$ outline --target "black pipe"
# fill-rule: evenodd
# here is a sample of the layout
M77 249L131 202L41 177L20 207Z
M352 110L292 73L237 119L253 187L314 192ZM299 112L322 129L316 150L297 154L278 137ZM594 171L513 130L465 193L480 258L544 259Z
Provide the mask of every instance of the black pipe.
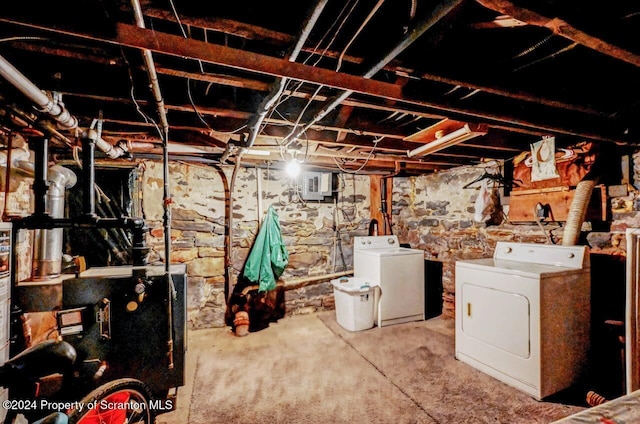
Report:
M83 207L83 216L92 218L96 216L95 209L95 162L94 158L95 154L95 148L97 137L97 133L90 129L81 140L82 146L83 189L83 199L82 203Z
M29 147L34 153L34 180L33 184L34 198L34 214L37 215L42 216L46 214L46 201L48 189L48 138L31 138L29 141Z
M132 233L133 244L131 253L133 265L138 266L145 266L149 249L146 243L146 232L149 230L143 218L131 217L107 218L100 218L96 216L84 216L73 218L52 218L47 215L41 216L33 215L14 221L14 227L16 230L21 229L52 229L56 228L75 229L100 228L108 229L111 228L128 228Z

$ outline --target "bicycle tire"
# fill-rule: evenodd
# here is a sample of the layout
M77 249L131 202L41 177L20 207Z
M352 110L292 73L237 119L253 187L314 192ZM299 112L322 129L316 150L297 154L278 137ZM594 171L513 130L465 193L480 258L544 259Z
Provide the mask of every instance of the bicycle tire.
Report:
M149 390L143 382L132 378L122 378L105 383L88 394L79 402L80 408L67 411L69 420L67 424L91 424L96 423L119 424L125 423L130 424L154 424L156 415L151 407L151 395Z

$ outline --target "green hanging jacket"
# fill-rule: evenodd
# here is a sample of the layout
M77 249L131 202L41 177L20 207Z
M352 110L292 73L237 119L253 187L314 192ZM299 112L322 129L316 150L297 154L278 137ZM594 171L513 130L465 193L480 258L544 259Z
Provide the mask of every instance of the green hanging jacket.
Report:
M281 230L277 214L273 206L270 206L246 262L244 270L244 275L250 282L259 283L259 292L267 291L275 289L277 279L280 277L288 263L288 252L282 239Z

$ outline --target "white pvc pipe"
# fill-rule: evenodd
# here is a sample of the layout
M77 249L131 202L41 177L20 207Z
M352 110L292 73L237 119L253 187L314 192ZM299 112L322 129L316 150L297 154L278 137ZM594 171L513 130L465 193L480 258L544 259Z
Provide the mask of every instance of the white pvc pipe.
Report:
M67 109L59 103L52 100L42 91L19 71L14 66L0 55L0 74L37 105L39 110L48 114L56 120L61 128L68 129L72 129L77 127L78 123L77 119L69 113Z

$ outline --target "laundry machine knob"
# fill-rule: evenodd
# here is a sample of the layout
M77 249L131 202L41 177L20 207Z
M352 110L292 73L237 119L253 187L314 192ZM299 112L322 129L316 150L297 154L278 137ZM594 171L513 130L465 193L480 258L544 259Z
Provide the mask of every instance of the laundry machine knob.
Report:
M505 253L510 253L512 252L512 248L510 247L506 247L504 250Z
M568 258L570 258L570 259L575 257L575 254L571 252L571 253L568 254Z
M387 238L388 244L393 245L395 242L396 241L392 238L388 238L388 240Z

